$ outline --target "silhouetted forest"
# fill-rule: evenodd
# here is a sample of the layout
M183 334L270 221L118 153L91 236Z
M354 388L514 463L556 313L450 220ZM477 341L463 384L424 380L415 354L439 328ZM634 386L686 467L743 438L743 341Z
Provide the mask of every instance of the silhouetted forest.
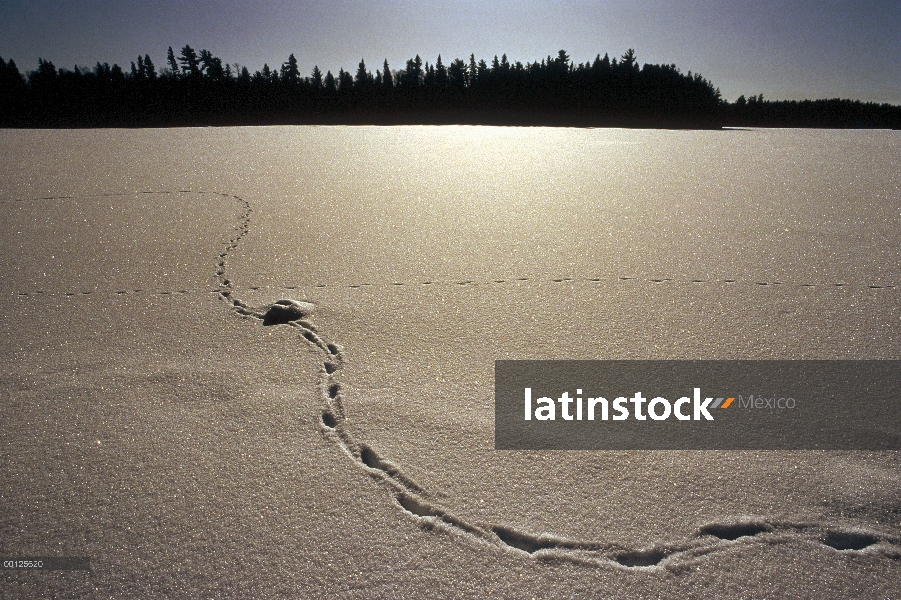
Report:
M683 73L674 65L639 65L632 49L618 58L598 55L592 62L575 64L565 51L533 63L509 62L505 55L490 61L457 58L446 64L439 56L433 65L417 56L399 70L392 70L387 62L372 72L361 59L355 74L341 69L337 76L314 67L309 75L302 75L293 53L277 70L265 65L253 74L245 67L227 64L208 51L184 46L177 55L170 46L164 66L158 69L149 55L139 56L127 69L99 62L92 68L61 69L40 58L36 70L23 75L13 61L0 59L0 127L122 127L263 124L427 124L431 123L667 127L773 126L812 127L901 127L901 107L839 99L795 102L765 101L762 96L740 97L736 103L723 102L719 90L699 74Z

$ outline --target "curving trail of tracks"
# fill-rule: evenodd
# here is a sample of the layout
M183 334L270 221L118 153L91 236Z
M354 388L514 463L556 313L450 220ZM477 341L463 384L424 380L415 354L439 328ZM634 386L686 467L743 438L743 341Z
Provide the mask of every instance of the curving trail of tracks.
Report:
M345 360L343 348L320 332L310 319L314 304L286 298L262 307L250 306L235 295L238 289L228 275L228 260L250 230L253 208L248 201L236 195L214 192L178 190L180 194L216 195L234 201L241 211L232 237L216 256L217 297L235 314L243 318L257 321L261 326L286 326L295 328L299 342L315 347L320 359L319 384L322 406L319 420L321 433L329 439L385 490L395 505L421 527L442 530L475 544L487 544L546 561L563 561L592 566L677 570L690 567L698 558L740 544L780 544L795 542L822 544L840 552L858 553L897 561L901 559L901 537L868 530L843 528L815 522L792 522L761 519L737 522L713 522L702 525L692 534L682 539L661 542L647 548L631 548L615 542L567 539L545 534L538 535L500 524L467 521L433 500L434 496L406 475L399 466L353 435L348 427L341 386L335 375L342 369ZM894 291L895 286L866 286ZM45 292L18 292L22 297ZM665 283L672 279L655 279L648 282ZM753 282L757 285L783 285L779 283ZM473 281L464 281L457 285L470 285ZM565 277L554 282L571 281ZM815 284L798 284L808 288ZM120 289L116 294L130 293ZM844 286L838 283L823 286ZM690 283L705 283L699 279Z

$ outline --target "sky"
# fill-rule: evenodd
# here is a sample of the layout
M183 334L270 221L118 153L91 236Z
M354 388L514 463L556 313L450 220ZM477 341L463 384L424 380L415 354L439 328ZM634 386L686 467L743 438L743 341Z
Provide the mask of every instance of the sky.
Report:
M831 0L703 0L511 1L444 0L363 2L358 0L302 1L278 0L160 0L20 1L0 0L0 58L14 60L22 72L36 69L39 56L61 67L92 66L97 62L119 63L125 70L138 55L149 54L158 68L165 66L166 50L171 45L177 54L186 43L196 50L207 49L227 63L247 66L252 72L264 66L279 67L293 52L303 73L312 71L314 65L337 74L339 68L355 72L362 57L370 69L380 68L385 58L395 70L417 54L433 64L440 53L445 64L458 57L490 60L505 53L511 61L532 62L565 49L577 64L608 52L611 58L633 48L640 63L675 64L684 72L701 73L732 102L740 95L763 94L766 99L847 98L901 105L901 0L866 0L842 2Z

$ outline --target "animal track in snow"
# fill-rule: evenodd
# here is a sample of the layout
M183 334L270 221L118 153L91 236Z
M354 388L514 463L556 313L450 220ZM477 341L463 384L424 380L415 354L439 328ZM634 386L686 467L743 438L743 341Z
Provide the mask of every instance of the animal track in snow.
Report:
M330 439L366 473L385 488L400 510L425 528L454 532L477 543L494 545L515 553L551 561L566 561L582 565L605 566L626 569L679 569L694 562L698 557L739 544L774 544L788 541L815 542L836 552L866 554L901 560L901 538L872 531L838 529L814 523L795 524L764 521L715 522L703 525L692 535L642 548L629 548L616 543L587 540L572 540L545 534L535 534L501 523L474 522L457 516L441 505L431 501L432 496L393 462L383 457L369 444L357 440L347 427L341 386L337 378L344 363L344 355L339 345L323 337L309 319L316 309L314 304L291 299L282 299L264 307L253 307L234 296L238 289L226 275L229 255L249 232L252 210L249 202L235 195L217 194L237 201L242 211L235 229L237 233L217 256L215 275L219 285L213 291L235 314L260 321L261 325L293 327L304 341L320 353L319 385L322 405L318 422L323 435ZM595 277L555 277L548 280L555 283L580 282L588 284L620 282L662 285L678 283L678 279L661 277L644 280L631 276ZM487 280L420 281L420 285L500 285L510 282L543 281L526 277ZM806 283L793 284L799 287L850 287L845 283ZM734 279L710 280L692 279L684 283L739 283ZM896 285L867 284L868 289L892 290ZM782 282L755 281L756 285L789 287ZM144 294L173 295L175 290L158 290ZM43 294L43 290L34 292L18 292L20 298ZM113 290L114 295L125 295L143 290ZM64 296L87 295L92 291L69 292ZM356 289L372 283L342 285ZM415 282L392 282L384 285L399 286ZM283 289L293 290L303 286L287 285ZM181 289L178 294L188 294L195 290ZM179 190L181 194L204 193ZM314 286L321 289L328 284L319 283Z
M842 282L792 283L780 281L757 281L747 280L743 282L735 279L680 279L673 277L653 277L647 279L629 276L592 277L575 276L541 279L524 277L503 279L444 281L435 280L415 282L394 281L386 283L315 283L312 287L321 289L339 287L357 290L378 287L399 287L416 285L430 286L454 285L463 287L501 285L517 282L586 283L601 283L612 284L616 282L632 284L676 285L681 283L688 284L729 284L779 288L787 290L800 288L880 290L886 292L899 289L899 285L880 283L862 283L854 285ZM51 296L72 296L79 293L88 294L92 292L32 290L15 292L18 296L40 295ZM149 295L169 295L173 293L197 293L202 290L188 289L186 290L146 290ZM95 293L109 295L121 295L141 292L145 290L114 290L107 292L99 290ZM222 278L226 272L227 264L224 260L216 261L215 276ZM301 284L285 284L277 288L292 291L308 287ZM257 291L265 287L253 285L242 289ZM237 245L231 243L225 247L229 250L235 249ZM227 287L238 290L229 280ZM225 251L220 257L229 255Z
M734 540L743 537L748 537L773 530L769 526L759 523L733 523L729 524L710 524L703 527L699 530L699 535L711 535L718 538L726 540Z
M307 320L313 312L314 305L293 300L279 300L267 307L253 309L232 298L232 308L244 316L252 316L262 321L264 325L283 325L298 328L301 337L321 351L320 385L323 407L320 414L321 432L341 447L343 451L374 479L384 486L400 508L426 528L441 528L461 534L477 542L490 544L540 558L568 561L588 565L607 565L629 569L676 568L698 556L710 553L731 544L752 542L763 534L778 532L781 543L787 535L797 539L814 539L836 550L861 551L879 544L891 549L900 542L896 539L890 540L870 532L853 533L827 532L825 536L809 533L815 528L757 522L709 523L682 541L655 545L647 548L626 548L619 545L595 541L571 540L545 534L533 534L505 524L471 522L455 515L444 507L429 500L431 496L391 461L384 458L368 444L357 440L347 428L340 383L335 379L345 361L338 346L320 335ZM222 298L229 300L231 282L222 276ZM475 280L456 280L451 283L460 286L479 285ZM674 282L674 278L660 278L647 281L656 284ZM574 280L569 277L551 278L555 284ZM441 285L438 281L428 280L419 285ZM503 284L508 280L496 279L484 283ZM401 286L411 282L392 281L390 286ZM356 290L365 283L346 286ZM586 278L585 281L601 281L601 278ZM622 282L637 279L623 276ZM708 283L698 278L691 283ZM530 281L525 276L515 281ZM328 284L319 283L315 287L322 288ZM736 283L730 279L723 283ZM285 286L291 289L301 286Z

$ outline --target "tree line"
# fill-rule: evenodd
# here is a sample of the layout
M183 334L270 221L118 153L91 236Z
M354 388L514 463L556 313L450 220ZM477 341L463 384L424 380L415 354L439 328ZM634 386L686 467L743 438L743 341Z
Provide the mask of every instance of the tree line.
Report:
M128 69L99 62L93 67L60 68L41 58L37 69L23 75L13 61L0 59L0 125L10 127L69 127L340 123L353 124L460 123L484 124L703 127L730 125L858 127L900 127L901 107L840 100L771 103L758 96L727 103L713 84L697 73L684 73L675 65L639 64L633 49L614 59L598 54L594 60L576 64L564 50L533 63L510 62L505 54L490 61L456 58L446 64L439 55L434 63L425 62L417 55L396 71L387 62L373 71L361 60L354 74L341 68L337 75L315 68L304 76L293 53L277 68L264 67L252 73L245 67L226 63L209 51L185 45L177 55L169 46L165 63L159 70L149 55L138 56Z

